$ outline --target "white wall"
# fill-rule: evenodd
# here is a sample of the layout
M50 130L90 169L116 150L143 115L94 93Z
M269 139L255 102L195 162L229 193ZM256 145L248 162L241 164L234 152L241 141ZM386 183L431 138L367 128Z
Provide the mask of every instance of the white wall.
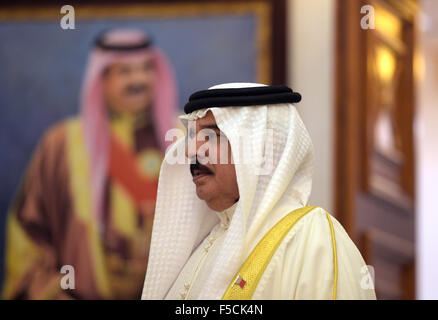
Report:
M287 73L289 86L303 95L303 100L296 106L312 138L315 149L315 167L312 192L310 203L321 206L336 216L336 212L333 212L333 198L334 172L333 159L334 137L334 58L335 24L335 0L288 0L287 18L288 16L288 68Z
M427 19L423 25L421 41L422 51L424 55L425 69L424 78L419 85L416 121L416 171L417 185L416 220L417 253L416 261L417 283L417 299L438 299L438 208L437 204L438 190L438 0L421 1L425 15L423 18Z

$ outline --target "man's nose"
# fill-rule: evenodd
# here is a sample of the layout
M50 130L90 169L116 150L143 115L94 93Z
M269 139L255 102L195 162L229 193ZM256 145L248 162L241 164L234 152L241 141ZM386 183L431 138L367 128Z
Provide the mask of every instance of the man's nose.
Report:
M196 158L197 150L196 136L192 138L188 138L187 146L185 154L188 159L194 159Z
M143 74L139 72L131 72L129 79L131 83L138 85L145 85L146 83L145 78Z

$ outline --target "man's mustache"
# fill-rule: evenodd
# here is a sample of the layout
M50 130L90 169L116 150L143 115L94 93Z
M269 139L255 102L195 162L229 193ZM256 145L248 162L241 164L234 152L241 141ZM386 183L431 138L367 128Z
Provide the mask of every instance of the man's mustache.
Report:
M139 93L143 93L145 91L149 89L149 88L147 85L143 84L129 84L131 85L127 85L124 91L126 95L135 95Z
M196 170L200 170L198 171L204 172L208 174L212 174L212 171L207 167L199 163L197 159L196 162L191 164L190 165L190 171L192 175L193 177L194 175L194 171Z

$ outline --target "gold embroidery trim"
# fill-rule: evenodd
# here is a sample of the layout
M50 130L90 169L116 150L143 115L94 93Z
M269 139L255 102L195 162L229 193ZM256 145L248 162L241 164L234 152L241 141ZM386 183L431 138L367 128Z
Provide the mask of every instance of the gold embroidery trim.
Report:
M235 275L229 285L222 298L224 300L251 300L259 281L275 252L282 241L287 234L300 219L316 207L311 206L307 206L293 211L280 220L259 242L244 263L240 269ZM238 276L246 282L245 286L242 289L236 282Z
M333 300L336 300L337 294L337 280L338 276L337 263L337 255L336 242L334 230L332 221L328 213L326 213L326 216L330 226L331 235L333 248L333 256L334 270L334 274L333 293Z

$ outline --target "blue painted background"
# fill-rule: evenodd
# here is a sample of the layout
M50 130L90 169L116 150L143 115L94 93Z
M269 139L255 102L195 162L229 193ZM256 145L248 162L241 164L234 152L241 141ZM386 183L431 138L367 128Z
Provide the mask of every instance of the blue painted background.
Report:
M0 22L0 126L0 265L0 285L3 278L4 234L6 214L34 148L44 131L52 124L67 116L77 114L79 91L88 54L95 36L106 28L123 27L139 28L152 33L155 43L167 54L173 65L177 76L180 95L179 105L181 109L191 93L219 83L240 81L255 82L256 59L255 36L255 16L247 14L184 18L136 20L76 20L76 30L62 30L59 25L59 20L39 22Z

